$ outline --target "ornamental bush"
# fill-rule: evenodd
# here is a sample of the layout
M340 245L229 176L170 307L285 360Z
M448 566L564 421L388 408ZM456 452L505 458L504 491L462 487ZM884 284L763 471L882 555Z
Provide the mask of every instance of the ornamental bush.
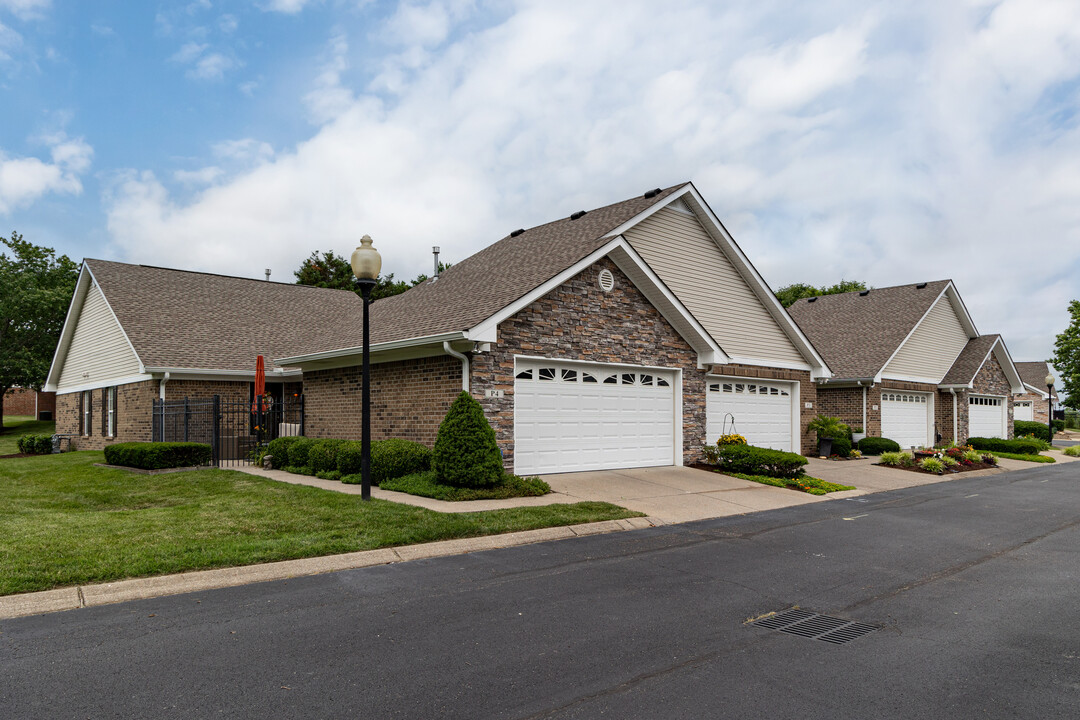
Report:
M933 457L929 457L921 461L920 466L924 471L934 473L939 473L943 471L946 465L939 459Z
M900 445L891 439L880 437L866 437L858 442L858 448L864 455L880 455L886 452L900 452Z
M845 437L832 438L832 445L831 454L841 457L847 457L851 454L852 446L850 440Z
M882 465L898 467L911 467L914 463L914 458L910 453L897 451L888 451L882 453L879 461Z
M455 400L440 425L434 447L432 465L439 482L459 487L487 487L497 484L502 478L504 473L501 456L493 430L486 419L478 402L467 391L462 391Z
M52 439L50 435L42 435L28 434L18 438L17 443L17 447L20 453L32 455L49 454L52 452Z
M289 460L289 448L296 442L302 439L300 436L291 436L289 437L279 437L269 442L267 448L267 454L273 457L272 461L274 468L282 468L291 464Z
M753 475L762 475L778 478L795 478L803 475L803 468L808 462L806 458L794 453L746 445L726 445L717 449L717 467L722 472L732 472Z
M309 465L308 458L310 450L316 441L313 439L302 437L288 446L288 465L295 467L304 467Z
M403 439L393 438L371 442L371 484L378 485L383 481L430 470L432 463L432 450L423 444ZM343 476L343 482L361 483L362 444L355 440L342 445L338 452L337 469Z
M1062 452L1066 455L1074 457L1080 457L1080 445L1076 445L1064 449Z
M308 450L306 465L312 468L315 473L337 471L337 456L339 448L348 441L340 439L321 439L315 441Z
M1044 423L1031 421L1014 420L1014 436L1018 439L1024 436L1033 435L1038 438L1047 442L1051 442L1050 431L1048 425Z
M202 443L178 442L128 442L106 446L104 452L107 464L145 469L159 469L210 465L212 460L211 445Z
M1037 455L1040 451L1040 445L1034 441L1024 440L1012 440L996 438L983 438L976 437L969 438L967 444L976 449L993 452L1004 452L1022 454Z

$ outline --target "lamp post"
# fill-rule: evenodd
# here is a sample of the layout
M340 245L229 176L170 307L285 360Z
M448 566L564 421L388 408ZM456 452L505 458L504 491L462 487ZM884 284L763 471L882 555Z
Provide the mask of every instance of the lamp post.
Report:
M1054 431L1053 428L1053 405L1052 394L1054 383L1054 379L1053 375L1048 373L1045 378L1045 382L1048 388L1048 425L1050 442L1052 443Z
M372 245L372 239L366 233L361 240L361 246L355 249L351 257L351 265L353 272L359 283L363 300L363 347L362 370L362 408L361 475L362 481L361 494L362 500L370 500L370 390L369 333L369 309L371 294L376 284L381 267L381 257L378 252Z

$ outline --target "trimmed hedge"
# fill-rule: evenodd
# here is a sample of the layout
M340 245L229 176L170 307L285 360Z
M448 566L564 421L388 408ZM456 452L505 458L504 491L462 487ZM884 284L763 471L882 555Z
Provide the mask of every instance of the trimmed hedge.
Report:
M300 436L290 436L277 438L269 442L267 448L267 453L273 458L272 462L274 467L279 469L291 464L289 460L289 448L296 442L302 439Z
M831 451L833 455L845 458L850 455L852 448L852 444L849 438L833 438Z
M17 440L17 447L20 453L33 455L52 454L52 437L49 435L41 435L29 434L21 436Z
M779 478L796 478L803 474L803 467L809 461L799 454L752 446L728 445L719 448L717 467L723 472L733 472L751 475L762 475Z
M1049 426L1045 423L1030 421L1014 420L1014 435L1017 439L1027 435L1032 435L1047 442L1051 442Z
M466 391L462 391L451 406L439 427L433 453L433 468L440 483L461 487L489 487L499 482L503 476L502 460L494 432L487 420L479 403Z
M308 452L306 465L312 468L315 473L328 473L337 470L337 458L339 449L349 441L339 439L322 439L314 441Z
M308 459L309 453L316 440L304 437L302 437L288 446L288 465L296 467L304 467L309 465Z
M104 452L107 464L144 469L160 469L209 465L212 460L211 445L202 443L178 442L128 442L106 446Z
M1052 421L1055 433L1064 432L1065 428L1065 420L1061 419L1054 419Z
M371 483L378 486L382 481L431 470L432 465L432 450L419 443L403 439L394 438L371 442ZM360 483L361 463L361 442L351 441L341 446L338 451L337 468L345 477L356 476L355 482ZM350 479L344 482L354 482Z
M880 455L885 452L899 452L901 448L899 444L891 439L880 437L866 437L858 442L858 449L865 455Z
M967 444L973 448L979 450L994 452L995 451L1031 455L1037 455L1040 451L1040 447L1038 443L1031 441L973 437L975 438L969 438Z

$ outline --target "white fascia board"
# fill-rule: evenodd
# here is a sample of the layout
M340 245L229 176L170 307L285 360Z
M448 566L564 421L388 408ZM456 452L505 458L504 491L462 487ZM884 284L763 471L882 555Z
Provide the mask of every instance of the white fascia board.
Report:
M698 364L703 367L708 364L728 363L728 356L622 236L618 236L587 256L467 331L466 338L486 342L495 342L498 325L605 257L609 257L631 280L647 299L676 329L699 355Z
M168 367L149 367L145 370L158 380L166 373L170 374L170 380L213 380L232 381L249 379L253 380L255 376L255 370L236 370ZM265 373L267 381L296 377L302 377L302 371L298 369L289 369L280 371L270 370Z
M83 391L129 384L155 379L154 376L148 373L97 381L90 383L71 386L50 390L57 393L58 395L69 394Z
M380 343L370 344L370 350L371 354L410 347L431 344L440 344L447 341L452 342L457 340L472 339L466 333L459 331L435 335L418 337ZM351 347L284 358L276 358L272 361L279 366L297 366L302 368L304 364L321 361L342 359L354 356L362 359L363 353L363 347Z
M1041 399L1045 400L1049 398L1049 394L1045 390L1041 390L1027 383L1023 383L1024 391L1016 394L1035 394L1039 395Z
M889 375L887 376L879 376L877 382L892 380L904 382L922 383L923 384L938 385L943 378L944 377L938 377L934 378L898 375Z
M968 310L951 279L944 290L947 294L960 322L971 338L979 337L980 335Z
M43 391L55 392L62 372L62 367L67 355L74 332L75 324L80 313L89 287L93 282L88 268L84 262L79 274L76 286L65 320L57 347L52 360Z
M677 199L681 199L692 209L703 226L751 288L759 300L807 361L814 377L831 377L832 373L827 364L780 303L776 296L692 183L686 185L617 228L612 234L621 234L659 210Z
M767 360L737 356L729 356L729 363L759 367L797 370L813 372L814 368L810 365L805 363L797 363Z
M90 275L94 282L98 287L106 306L117 325L121 330L123 336L133 354L136 358L139 364L140 373L146 373L147 371L144 364L127 334L126 331L113 310L104 290L96 280L90 270Z
M999 336L992 347L991 351L997 359L1010 383L1010 392L1013 394L1020 394L1024 392L1024 383L1020 375L1002 338Z

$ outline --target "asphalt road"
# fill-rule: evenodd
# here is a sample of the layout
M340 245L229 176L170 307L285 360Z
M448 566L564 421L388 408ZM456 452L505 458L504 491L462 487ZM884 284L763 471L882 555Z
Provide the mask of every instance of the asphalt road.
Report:
M0 622L0 718L598 718L1080 718L1080 467L1078 462L725 519L350 571L314 577ZM793 606L882 626L875 632L840 646L748 625L746 619Z

